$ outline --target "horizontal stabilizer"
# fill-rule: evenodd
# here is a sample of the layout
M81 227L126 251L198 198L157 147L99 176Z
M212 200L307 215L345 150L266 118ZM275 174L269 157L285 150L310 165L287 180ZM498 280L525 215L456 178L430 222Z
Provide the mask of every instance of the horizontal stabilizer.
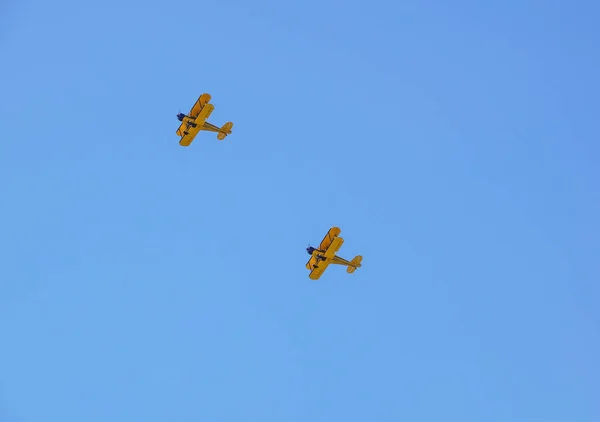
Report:
M347 268L347 272L349 273L353 273L357 268L361 267L362 258L363 257L359 255L352 259L352 260Z
M232 130L233 124L232 122L226 122L221 128L221 133L220 131L217 135L217 139L220 140L226 139L225 138L226 136L232 133L231 128Z

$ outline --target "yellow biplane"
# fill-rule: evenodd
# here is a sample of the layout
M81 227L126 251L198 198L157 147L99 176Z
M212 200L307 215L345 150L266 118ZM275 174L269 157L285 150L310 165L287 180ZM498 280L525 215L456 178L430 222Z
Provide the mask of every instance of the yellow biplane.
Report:
M198 99L187 116L183 112L177 115L178 120L182 122L176 132L181 138L179 142L181 146L189 146L200 131L204 130L206 131L217 132L217 139L222 140L230 133L233 126L233 122L227 122L220 128L206 121L214 109L214 105L209 103L211 98L210 94L204 93Z
M306 249L308 253L311 257L307 263L306 268L311 271L308 278L315 280L319 279L328 266L332 264L347 265L347 273L353 273L357 268L361 267L362 256L358 255L349 261L335 255L345 240L339 236L341 229L337 227L332 227L328 232L320 244L318 249L310 246Z

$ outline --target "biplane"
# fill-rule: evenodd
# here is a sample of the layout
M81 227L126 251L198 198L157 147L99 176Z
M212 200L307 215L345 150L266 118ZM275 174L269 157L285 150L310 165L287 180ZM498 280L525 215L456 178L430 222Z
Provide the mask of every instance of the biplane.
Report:
M203 93L198 99L188 115L181 113L177 114L178 119L182 122L176 132L181 138L179 142L180 146L189 146L199 132L203 130L217 133L217 139L222 140L230 133L233 126L233 122L227 122L221 127L216 126L206 121L214 109L214 105L209 103L211 96L207 93Z
M353 273L357 268L361 267L362 256L358 255L350 261L348 261L336 255L336 253L342 246L344 239L339 236L341 229L337 227L332 227L328 232L321 242L318 248L314 248L310 245L306 250L311 256L305 267L311 271L308 278L315 280L319 279L328 266L331 264L347 265L347 273Z

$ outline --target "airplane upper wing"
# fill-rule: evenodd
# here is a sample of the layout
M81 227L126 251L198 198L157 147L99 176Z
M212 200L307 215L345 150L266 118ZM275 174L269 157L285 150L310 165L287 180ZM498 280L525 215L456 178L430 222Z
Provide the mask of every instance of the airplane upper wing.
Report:
M206 104L210 101L211 97L209 94L205 93L199 97L194 105L191 110L189 116L195 119L200 113L202 109Z
M196 116L193 120L185 117L183 121L175 133L181 137L180 142L179 142L181 146L189 146L197 135L199 131L203 130L206 120L214 110L214 105L209 103L205 103L201 109L200 114ZM188 129L188 122L191 122L195 124L195 127L191 126ZM200 98L197 103L198 105L202 98ZM187 130L188 134L183 133ZM202 95L208 95L207 93Z
M319 249L325 252L329 247L335 238L341 233L341 229L337 227L332 227L325 236L320 244Z

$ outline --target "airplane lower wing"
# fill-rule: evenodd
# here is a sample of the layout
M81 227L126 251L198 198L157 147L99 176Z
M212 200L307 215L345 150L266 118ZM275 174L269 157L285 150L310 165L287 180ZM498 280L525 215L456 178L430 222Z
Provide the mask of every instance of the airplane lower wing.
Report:
M310 279L315 280L319 279L329 265L328 261L319 261L317 265L317 263L317 261L315 257L311 257L311 258L307 264L307 268L311 270L309 277ZM316 265L318 266L316 268L315 265Z
M316 263L316 258L313 256L311 256L311 257L306 264L306 268L311 271Z
M197 131L194 133L190 132L182 137L179 142L180 145L186 147L190 145L193 141L198 132Z
M344 241L342 237L335 237L329 245L327 249L323 255L324 260L316 259L318 258L312 255L306 265L306 269L312 270L308 277L316 281L318 279L332 262L334 258L336 253L340 248Z
M176 133L181 137L180 142L179 142L181 146L189 146L192 142L196 136L203 128L204 124L214 109L214 105L209 103L204 106L199 114L193 121L189 120L197 126L195 127L188 127L187 123L189 119L185 119L182 123ZM189 132L185 135L184 131Z
M187 121L185 118L184 120L180 125L176 132L177 135L181 137L185 136L185 132L187 128ZM188 121L193 122L193 120L190 120ZM192 129L191 127L190 129Z
M361 266L362 258L361 254L356 256L350 261L336 255L338 251L344 243L344 239L339 236L341 229L335 226L330 228L328 232L321 242L318 249L310 247L306 249L312 255L306 264L306 268L310 271L309 278L315 280L319 279L329 265L334 264L347 266L347 272L352 273Z

